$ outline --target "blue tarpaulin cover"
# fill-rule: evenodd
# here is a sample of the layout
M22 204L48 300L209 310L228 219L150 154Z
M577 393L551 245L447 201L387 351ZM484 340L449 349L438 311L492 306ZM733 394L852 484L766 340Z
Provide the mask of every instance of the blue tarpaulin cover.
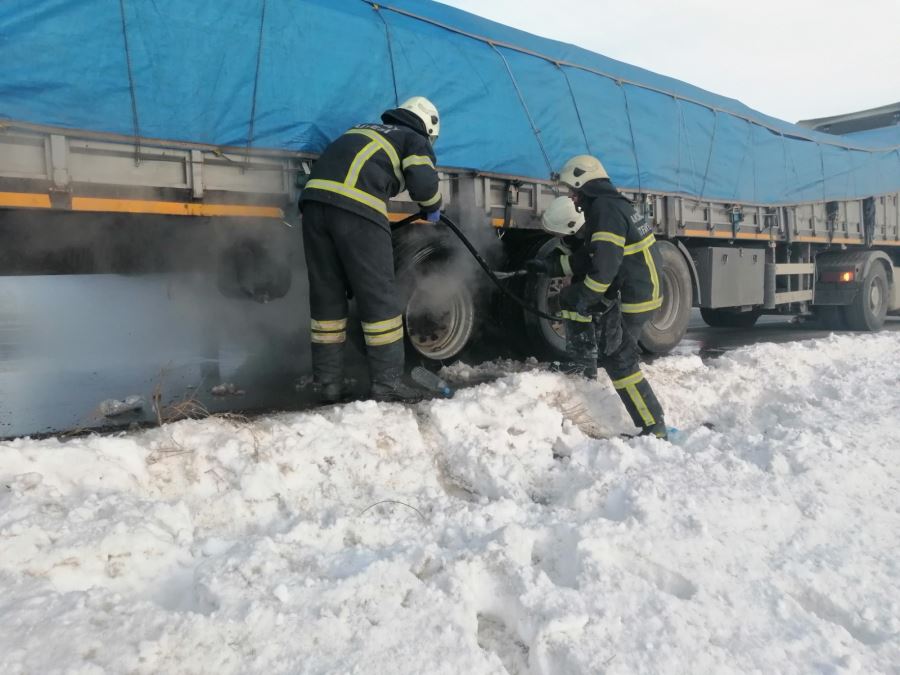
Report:
M381 111L414 94L430 97L442 112L442 135L435 148L441 165L545 180L572 155L589 152L601 158L618 187L735 201L778 203L861 197L900 190L900 152L896 137L857 139L820 134L761 114L732 99L567 44L546 40L428 0L392 0L386 4L355 0L5 0L0 3L0 117L38 124L212 144L317 152L353 123L377 120Z

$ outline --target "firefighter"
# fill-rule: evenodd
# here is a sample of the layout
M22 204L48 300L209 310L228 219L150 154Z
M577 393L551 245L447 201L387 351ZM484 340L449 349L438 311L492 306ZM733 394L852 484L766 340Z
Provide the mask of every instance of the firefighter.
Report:
M371 398L380 401L411 401L420 399L423 393L403 382L404 354L402 303L395 283L392 241L386 201L405 189L418 204L425 218L432 223L439 221L442 198L432 145L439 135L440 121L437 108L425 97L416 96L381 114L382 123L357 124L330 144L315 164L301 196L304 247L309 276L313 383L323 404L343 399L343 365L348 317L348 296L356 298L364 335L371 382Z
M592 379L596 377L598 364L606 371L636 427L642 428L641 434L667 439L667 430L661 406L640 368L638 340L645 324L662 303L659 273L661 262L651 225L614 186L600 161L590 155L579 155L565 163L558 180L570 189L569 197L561 197L546 210L543 219L545 228L557 235L568 235L564 241L574 250L570 255L558 250L548 258L528 262L532 271L553 276L572 276L572 283L560 292L554 303L566 321L566 349L571 370ZM583 214L585 226L580 228L579 217Z

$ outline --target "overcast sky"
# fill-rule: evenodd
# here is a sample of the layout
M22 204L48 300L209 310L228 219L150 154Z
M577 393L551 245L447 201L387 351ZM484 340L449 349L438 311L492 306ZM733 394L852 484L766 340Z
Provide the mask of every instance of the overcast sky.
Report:
M447 4L543 36L572 43L604 55L689 82L716 93L735 98L764 113L793 122L871 108L900 101L900 0L757 0L736 2L725 0L443 0Z

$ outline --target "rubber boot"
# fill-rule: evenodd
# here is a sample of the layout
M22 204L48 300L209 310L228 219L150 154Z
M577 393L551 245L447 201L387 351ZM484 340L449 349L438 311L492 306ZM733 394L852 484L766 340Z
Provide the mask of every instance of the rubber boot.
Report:
M428 397L428 392L422 389L408 385L403 381L404 361L404 344L402 339L390 344L381 346L368 346L367 353L372 384L370 398L376 401L385 402L416 403Z
M620 383L641 374L638 372L613 384L635 426L641 428L641 435L653 435L663 439L667 438L667 431L662 408L649 383L641 375L638 381L625 384Z
M642 430L639 435L642 436L652 436L664 440L668 440L668 430L664 421L661 421L652 426L642 428Z
M597 352L597 344L594 323L588 322L565 321L566 333L566 347L567 359L558 363L556 370L569 374L579 375L588 379L596 379L598 370Z
M313 384L318 400L322 405L337 403L344 399L345 395L343 387L343 343L326 344L312 343Z

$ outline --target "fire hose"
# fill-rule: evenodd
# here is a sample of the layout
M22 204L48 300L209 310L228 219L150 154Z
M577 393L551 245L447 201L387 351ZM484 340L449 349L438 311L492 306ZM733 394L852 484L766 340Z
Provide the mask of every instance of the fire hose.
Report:
M544 312L518 296L508 289L501 279L506 279L521 276L528 273L524 271L504 272L495 272L482 257L471 242L448 216L441 214L440 220L461 242L487 275L504 295L516 303L524 310L541 318L553 321L565 321L564 317L554 315ZM396 229L410 224L422 218L422 214L416 213L402 220L392 224L392 229Z

